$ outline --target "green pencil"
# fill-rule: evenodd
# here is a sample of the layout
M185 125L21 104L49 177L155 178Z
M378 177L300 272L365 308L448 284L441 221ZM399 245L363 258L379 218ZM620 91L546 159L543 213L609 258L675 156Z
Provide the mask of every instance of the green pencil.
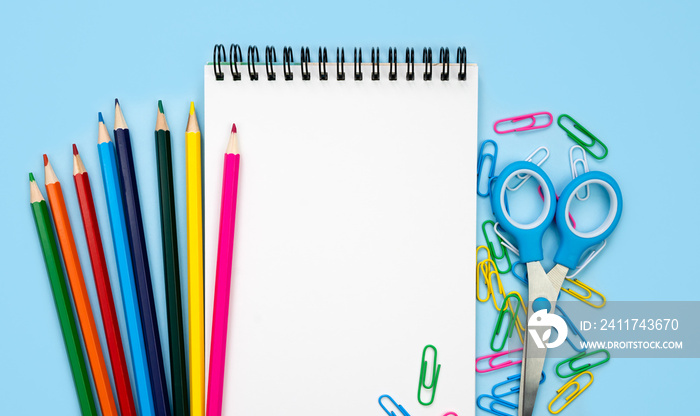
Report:
M170 132L164 114L162 104L159 100L155 135L160 203L161 223L166 299L168 318L172 395L174 416L184 416L189 415L189 392L188 387L182 309L175 209L172 162Z
M82 416L97 415L95 404L93 397L75 320L68 294L60 257L58 252L53 229L46 202L36 182L32 173L29 173L31 205L54 299L75 385L78 396Z

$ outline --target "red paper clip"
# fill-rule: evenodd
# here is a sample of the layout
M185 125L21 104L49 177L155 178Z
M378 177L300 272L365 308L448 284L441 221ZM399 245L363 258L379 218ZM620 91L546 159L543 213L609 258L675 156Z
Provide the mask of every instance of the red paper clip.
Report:
M499 120L494 123L494 131L499 134L503 134L512 132L525 131L537 129L545 128L551 125L553 121L553 117L551 113L547 112L540 112L534 113ZM499 131L497 128L498 124L509 121L513 123L524 120L530 118L531 122L529 125L505 131ZM547 115L549 119L548 123L544 125L535 126L536 122L536 115Z

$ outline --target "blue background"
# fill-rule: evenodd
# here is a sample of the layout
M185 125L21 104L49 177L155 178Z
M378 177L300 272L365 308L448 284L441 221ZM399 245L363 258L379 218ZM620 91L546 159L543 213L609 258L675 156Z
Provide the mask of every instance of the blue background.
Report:
M15 2L3 4L3 23L0 27L3 59L0 71L0 123L2 127L0 237L0 414L79 414L78 406L29 205L27 172L32 171L43 182L42 152L48 154L62 183L94 308L98 306L72 179L71 143L77 143L91 177L105 246L111 247L96 146L97 111L103 111L110 130L113 124L113 99L119 97L132 132L153 276L162 276L153 136L157 99L163 99L173 137L180 232L185 230L183 137L189 101L193 100L203 121L202 65L210 59L214 43L283 47L309 45L313 51L319 46L399 47L467 46L469 61L479 64L479 139L495 138L491 126L496 119L537 111L571 114L607 143L611 156L590 168L608 171L619 180L626 201L622 222L605 252L594 263L584 279L612 300L697 300L700 287L692 258L700 247L696 234L700 224L694 186L700 148L699 131L691 126L700 109L700 57L697 52L700 30L696 20L700 5L692 2L604 1L571 2L461 1L357 1L340 3L323 1L187 2L183 1L125 2ZM617 359L596 370L594 384L562 414L654 414L687 411L692 404L699 359ZM497 137L500 147L499 171L506 162L521 159L542 143L553 147L546 167L559 191L568 178L568 139L554 126L540 133ZM477 355L485 354L494 316L493 308L478 304ZM539 414L546 414L545 406L562 381L552 377L538 402ZM512 372L477 377L477 395ZM163 279L153 278L159 316L165 316ZM113 252L106 250L113 283L117 282ZM507 290L520 289L510 277L503 279ZM480 217L488 218L488 206L479 201ZM121 312L118 286L114 284L115 302ZM678 317L689 325L694 317Z

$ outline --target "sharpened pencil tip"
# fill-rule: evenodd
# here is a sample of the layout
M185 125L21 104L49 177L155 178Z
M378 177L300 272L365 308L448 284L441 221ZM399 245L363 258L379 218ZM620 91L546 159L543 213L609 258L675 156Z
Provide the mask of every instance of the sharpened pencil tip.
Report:
M98 112L98 122L104 123L103 117L101 112Z
M233 123L231 131L233 133L237 133L237 128L235 123Z
M159 100L158 103L158 111L162 114L164 114L163 106L162 104L162 100Z
M30 172L29 175L30 182L35 182L35 180L34 176L32 172Z
M191 102L190 105L190 110L189 114L191 115L195 114L195 109L194 102Z
M118 98L115 98L115 106L119 105L119 103Z
M79 154L76 144L74 144L72 145L73 151L73 155L77 155Z
M46 154L44 154L43 157L44 162L44 166L47 166L48 164L48 158Z

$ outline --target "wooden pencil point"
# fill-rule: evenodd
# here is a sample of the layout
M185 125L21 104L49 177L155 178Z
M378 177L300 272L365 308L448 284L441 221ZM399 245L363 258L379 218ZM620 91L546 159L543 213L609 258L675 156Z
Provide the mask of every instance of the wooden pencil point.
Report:
M125 120L118 100L116 98L115 100L115 119L114 128L115 130L120 129L127 129L128 127Z
M232 131L230 137L227 147L226 152L224 153L231 154L239 154L239 148L238 144L237 133L234 131ZM235 128L235 123L234 126Z
M98 144L104 143L108 143L112 141L108 130L103 120L100 120L98 124Z
M53 184L54 183L58 182L58 179L51 165L51 164L46 155L44 155L45 169L45 185Z
M30 202L32 203L39 202L44 200L44 198L34 178L32 173L30 173Z
M78 155L77 150L74 154L73 159L73 175L81 174L86 172L86 169L79 154Z
M195 111L194 102L190 102L190 109L187 126L186 129L186 133L196 133L200 132L200 129L198 124L197 117Z
M169 131L168 125L163 111L162 103L160 100L158 103L158 110L156 124L156 131L162 130L165 131Z

